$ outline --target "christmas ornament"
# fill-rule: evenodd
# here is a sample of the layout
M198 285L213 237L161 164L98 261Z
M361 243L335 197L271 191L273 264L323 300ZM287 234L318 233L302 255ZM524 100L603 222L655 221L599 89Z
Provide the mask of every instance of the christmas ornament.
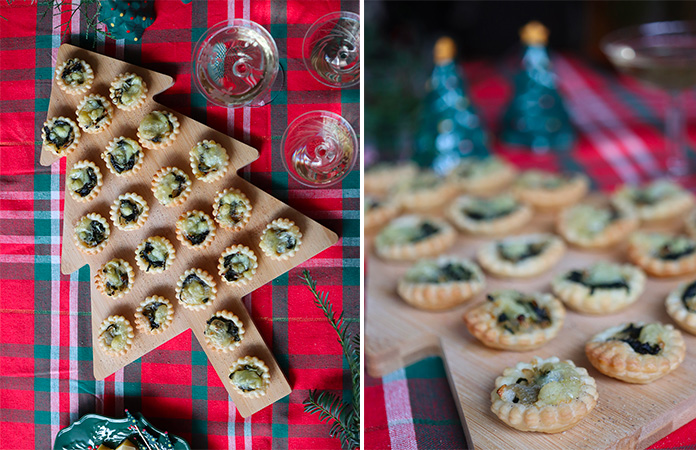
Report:
M422 107L420 125L415 140L415 152L412 159L423 167L429 167L441 174L447 173L463 156L486 156L489 152L487 146L488 138L479 118L466 92L466 85L455 64L456 46L452 38L444 37L435 42L434 57L435 66L427 86L427 93Z
M136 42L140 40L145 29L155 21L154 0L128 1L102 0L98 19L106 25L112 39L125 39L132 42Z
M514 79L515 92L503 119L503 131L501 137L507 143L529 147L535 152L542 153L552 150L562 151L570 149L575 141L575 133L556 85L555 76L546 46L548 38L548 31L540 22L530 22L519 31L523 46L522 67Z

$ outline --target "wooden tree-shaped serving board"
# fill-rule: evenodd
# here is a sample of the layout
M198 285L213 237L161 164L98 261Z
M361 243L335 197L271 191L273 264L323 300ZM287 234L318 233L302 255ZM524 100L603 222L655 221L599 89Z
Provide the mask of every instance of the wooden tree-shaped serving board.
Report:
M109 86L117 75L127 72L139 74L148 86L148 101L136 111L124 111L114 107L113 121L107 129L97 134L81 133L79 147L67 156L68 172L76 161L88 159L98 166L104 178L101 192L94 200L85 203L75 202L66 189L61 264L61 271L67 275L88 263L92 274L107 261L117 257L128 261L135 270L135 279L132 291L118 300L107 298L96 289L93 275L91 285L92 326L94 378L104 378L184 331L191 328L234 401L240 414L246 417L289 394L291 389L273 356L257 330L241 300L244 295L254 290L334 244L337 240L336 234L242 179L236 172L259 157L255 149L155 102L152 97L172 86L173 78L64 43L58 51L57 65L74 56L87 61L94 71L95 81L87 95L97 93L109 99ZM240 231L232 232L219 227L213 243L204 250L192 250L180 244L175 235L175 223L183 212L194 209L203 211L212 217L212 204L216 192L232 186L245 193L252 203L253 209L250 222ZM136 132L141 119L152 110L166 110L176 114L182 130L170 147L158 150L144 149L144 164L138 173L118 178L108 170L100 155L113 138L123 136L137 139ZM107 317L114 314L124 315L133 325L135 309L144 298L153 295L162 295L174 304L175 313L172 325L162 334L151 336L136 330L133 346L122 358L106 355L97 343L99 325ZM78 250L73 238L73 227L78 218L95 211L108 220L111 205L118 196L127 192L135 192L147 201L151 211L144 226L135 231L121 231L110 222L111 233L106 249L95 255L86 255ZM218 290L216 300L206 310L194 312L179 306L175 299L175 288L181 273L194 267L203 269L214 276ZM295 256L285 261L275 261L265 257L258 245L264 226L277 218L288 218L297 224L303 234L303 242ZM228 380L229 368L234 361L248 355L262 359L270 368L271 384L265 396L252 399L236 394ZM223 178L213 183L204 183L194 178L189 161L189 150L198 142L205 139L216 141L226 149L230 160L230 167ZM217 273L218 259L225 248L234 244L243 244L251 248L259 258L257 272L247 286L231 287L223 282ZM237 315L243 322L246 332L240 346L232 352L224 353L210 349L205 343L203 333L208 319L217 311L226 309ZM164 166L175 166L185 171L193 183L191 194L183 205L166 208L157 201L151 192L151 181L155 172ZM164 236L176 247L176 258L170 268L159 274L145 273L136 266L134 256L137 245L149 236ZM75 111L83 95L72 96L64 93L54 81L47 118L64 116L76 121ZM59 158L44 150L40 162L48 166Z
M696 417L696 337L682 331L687 349L686 359L679 368L667 376L650 384L640 385L625 383L601 374L589 362L584 353L584 345L594 334L611 326L630 321L657 321L674 324L665 311L664 302L666 295L680 283L693 277L662 279L648 278L645 291L637 301L625 310L606 316L583 315L569 310L559 335L538 350L524 352L497 351L484 346L468 332L462 320L463 313L473 305L485 300L485 292L503 289L550 292L550 281L557 274L579 267L585 267L599 260L626 261L624 246L619 246L609 251L593 252L569 248L561 262L548 272L535 278L520 280L503 280L487 275L485 291L466 304L444 312L429 312L416 309L403 302L396 292L397 282L411 264L386 262L374 256L372 249L367 250L366 334L365 345L367 370L373 376L381 376L432 355L442 356L464 429L469 430L475 449L604 449L645 448ZM597 382L599 397L598 406L574 428L559 434L547 434L518 431L507 426L490 411L490 396L496 379L505 369L521 361L531 361L534 356L568 359L587 369ZM461 235L457 243L448 252L474 259L478 247L491 240ZM554 231L554 219L549 214L535 217L534 223L512 234Z

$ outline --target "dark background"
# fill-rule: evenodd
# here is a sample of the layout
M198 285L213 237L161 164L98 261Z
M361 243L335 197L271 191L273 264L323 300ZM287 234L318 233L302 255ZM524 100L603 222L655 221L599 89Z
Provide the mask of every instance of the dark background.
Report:
M392 1L366 0L364 9L365 49L364 73L365 83L365 124L366 162L401 158L408 155L420 101L424 93L424 85L432 70L432 47L439 36L448 35L454 39L458 47L458 59L463 62L485 59L502 64L513 64L519 52L519 29L530 20L540 20L550 30L549 47L551 51L560 51L578 55L593 63L613 71L599 49L599 40L609 32L629 25L666 20L696 20L696 1L449 1Z

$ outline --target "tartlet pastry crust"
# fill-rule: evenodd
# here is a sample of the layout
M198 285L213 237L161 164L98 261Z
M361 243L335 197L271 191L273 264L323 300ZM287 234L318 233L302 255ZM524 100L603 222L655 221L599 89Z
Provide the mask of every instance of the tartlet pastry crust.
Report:
M141 271L148 273L161 273L168 269L172 264L176 257L176 252L174 247L167 238L160 236L151 236L142 241L135 250L135 261ZM146 254L148 258L154 258L154 261L146 259Z
M61 116L49 119L42 125L42 150L47 151L59 157L66 156L77 148L81 134L78 126L72 119ZM51 138L51 131L59 125L64 131L65 136L60 136L57 132L53 132L54 138ZM57 139L60 138L62 143L59 145L50 139Z
M180 277L177 283L176 292L176 297L180 305L185 308L193 311L205 309L215 301L217 292L215 280L207 271L197 268L193 268L184 272ZM189 290L185 284L188 277L194 277L201 281L193 280L200 286L202 286L202 290Z
M213 182L223 177L228 169L229 159L226 149L216 142L212 140L203 140L194 145L189 152L190 164L195 178L208 183Z
M517 351L525 351L539 348L552 339L559 333L565 318L565 309L560 301L550 294L538 293L522 293L518 291L507 290L489 293L485 301L467 311L464 315L464 322L471 334L488 347L499 349Z
M584 368L575 366L574 362L567 360L562 362L556 357L545 359L535 357L531 363L520 362L514 367L506 368L501 376L496 378L495 388L491 393L491 411L508 425L518 430L549 433L557 433L570 429L590 413L597 404L598 394L595 381ZM515 387L530 396L530 402L519 401ZM529 378L541 386L535 398L534 393L535 389L528 386ZM544 376L543 371L548 368L552 368Z
M630 383L644 384L652 382L666 375L676 369L685 358L685 344L680 332L671 325L665 325L658 323L648 324L641 322L627 323L607 329L599 333L586 343L585 350L587 357L595 368L606 375ZM651 327L648 331L640 331L638 337L632 340L633 344L615 338L616 335L628 329L629 326L642 330ZM634 346L640 350L649 353L640 353L634 350ZM648 335L648 340L643 339L643 335Z
M180 126L178 118L172 113L168 111L152 111L142 119L138 128L137 135L142 146L146 148L155 150L166 148L172 144L180 132Z
M74 163L67 176L66 185L71 197L76 201L84 203L92 200L97 197L103 184L103 177L99 168L94 162L87 160L81 160ZM94 176L86 180L82 177L90 173L89 168ZM87 195L81 196L81 191Z
M216 222L223 228L232 231L237 231L243 228L250 220L253 207L247 196L240 190L233 188L229 188L218 192L213 203L213 216Z
M111 220L118 229L125 231L130 231L138 229L144 225L149 215L149 207L145 199L136 193L131 192L120 195L112 204L110 210L110 216Z
M558 233L569 243L584 248L605 248L613 245L623 240L638 227L638 218L630 211L614 205L600 206L585 204L578 204L562 211L558 217L557 226Z
M365 195L364 227L366 230L375 229L391 220L397 216L401 209L399 204L388 199L380 200L370 195Z
M100 325L98 339L99 345L104 352L113 356L121 356L126 354L132 346L134 335L134 330L131 324L124 316L118 315L111 315L104 320ZM107 330L114 329L118 331L117 336ZM115 340L119 347L115 348L113 346ZM115 328L109 328L113 326Z
M257 398L265 395L270 384L270 371L268 366L262 361L255 357L247 356L237 360L236 362L231 365L229 378L234 390L241 395L248 398ZM259 388L249 391L242 390L233 380L232 378L235 372L240 369L242 369L246 366L253 366L261 371L260 378L261 385Z
M224 250L218 261L218 272L223 282L231 286L237 286L246 285L254 276L258 267L257 257L253 251L248 247L243 245L232 245ZM230 272L231 269L235 269L234 264L242 265L235 268L243 270L242 272L236 271ZM230 262L231 268L226 267L225 260L230 257ZM234 261L236 257L240 261Z
M498 277L509 278L523 278L536 276L552 268L565 254L566 246L561 239L551 233L539 233L524 235L514 236L491 242L480 247L477 253L477 259L481 266L489 273Z
M455 199L448 209L448 218L461 230L476 235L500 235L516 230L528 223L532 217L532 209L528 206L518 202L511 196L504 194L499 196L486 198L464 195ZM498 215L487 216L488 212L497 213L495 208L504 207L503 211ZM478 214L472 217L474 213Z
M455 187L443 178L431 171L422 171L409 178L403 178L390 192L391 196L395 202L399 203L404 210L417 212L420 211L427 211L439 208L446 204L453 196L456 192Z
M541 210L557 210L575 204L587 194L589 187L589 182L587 177L581 174L564 175L538 170L527 170L522 173L513 184L512 192L519 200Z
M176 223L176 231L177 239L184 245L189 248L196 250L202 250L208 247L213 241L216 235L216 228L213 219L203 211L195 210L183 212ZM205 234L204 238L200 241L200 236Z
M55 81L59 88L70 95L76 95L83 94L89 90L93 84L94 78L93 68L85 61L77 58L70 58L55 68ZM71 73L77 73L81 74L73 77L70 76ZM65 78L63 76L63 71L66 71Z
M634 303L643 292L645 287L646 277L643 271L637 267L630 264L621 264L601 262L591 266L584 270L573 270L557 275L552 281L552 291L565 305L576 311L589 314L609 314L621 310Z
M99 133L109 127L113 117L113 109L110 102L103 96L96 94L92 94L83 98L79 104L76 111L77 121L80 127L84 132L92 134Z
M466 193L478 195L484 195L499 191L513 182L517 175L517 169L505 160L496 156L490 156L482 159L475 157L465 158L447 174L447 180L458 190Z
M682 283L667 296L665 303L666 310L669 315L681 328L690 333L696 335L696 281L692 281L688 283Z
M448 309L466 302L485 288L485 278L479 267L475 263L459 257L451 256L442 256L434 260L420 260L399 280L397 291L401 298L414 307L427 310L439 310Z
M105 263L97 272L95 276L95 286L103 295L113 299L117 299L122 297L131 291L135 278L135 274L131 265L126 261L119 258L115 258ZM113 276L119 276L118 285L115 285Z
M187 199L191 192L192 182L186 173L182 170L176 167L164 167L157 171L153 177L151 188L156 199L165 207L173 207L184 203ZM176 196L172 195L177 192Z
M96 254L102 251L109 242L110 228L106 219L97 213L89 213L77 220L74 228L73 237L78 250L86 254ZM93 236L95 245L89 242ZM93 225L97 222L99 225ZM102 225L100 230L98 226Z
M691 273L696 271L696 241L684 235L673 235L655 232L650 233L644 232L636 232L630 237L627 253L629 260L640 267L651 276L664 277L677 276Z
M302 234L299 228L293 221L283 218L279 218L266 225L265 229L262 233L260 240L259 247L265 255L275 260L286 260L294 256L302 244ZM287 241L284 245L282 252L278 251L278 245L281 239Z
M144 163L144 153L138 142L132 139L121 136L110 141L107 145L105 151L101 153L101 158L105 161L106 165L110 172L117 176L126 176L137 173L142 167Z
M240 346L245 334L245 330L242 322L236 315L229 311L225 310L215 312L208 321L204 334L204 340L209 347L214 350L225 353L230 352ZM231 339L227 345L222 345L218 338L220 334L228 330L221 330L220 327L223 323L216 323L213 321L217 318L221 318L232 324L236 329L237 339Z
M116 107L122 110L131 111L139 108L146 102L148 89L146 83L139 75L126 72L117 76L112 82L109 89L111 100ZM125 92L125 97L123 91L124 85L135 86L139 88L137 94L130 93L130 89Z
M618 189L612 196L614 202L629 209L633 209L641 221L648 222L665 220L682 216L694 206L694 198L691 193L677 184L664 180L657 180L641 188L626 185Z
M136 327L141 331L151 335L155 335L160 334L167 330L173 321L174 315L174 310L170 300L158 295L154 295L146 298L139 304L134 315ZM156 305L162 303L152 312L147 311L149 305ZM166 307L166 314L157 316L158 312L162 311L162 307ZM148 315L151 313L154 319L152 323ZM153 327L153 322L158 326Z
M395 218L380 231L375 240L375 249L378 256L385 260L412 261L425 257L439 255L453 245L457 235L455 230L449 223L442 219L417 215L407 215Z
M418 172L417 166L411 162L404 162L402 163L379 163L365 170L364 177L364 189L367 194L379 196L383 196L389 192L392 188L402 180L414 177Z

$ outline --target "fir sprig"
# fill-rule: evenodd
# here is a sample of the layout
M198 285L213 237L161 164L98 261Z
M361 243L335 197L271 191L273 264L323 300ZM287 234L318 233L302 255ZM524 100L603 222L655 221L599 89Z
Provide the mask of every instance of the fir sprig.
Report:
M330 433L331 437L339 436L343 445L350 449L354 449L359 446L360 398L360 358L359 354L360 342L359 334L352 334L342 312L337 317L326 292L318 291L315 281L307 270L303 270L302 279L315 298L315 305L322 310L325 316L338 335L338 341L342 348L351 374L353 404L343 402L335 394L323 391L311 390L308 397L304 402L305 412L313 414L318 413L320 421L326 421L331 423Z
M72 0L39 0L37 5L45 7L41 17L42 21L51 10L53 16L62 15L66 5L70 14L69 18L55 27L61 29L61 38L66 35L73 17L78 11L81 11L81 15L85 17L86 35L86 41L92 33L95 37L100 34L110 38L110 32L99 29L99 19L101 4L101 0L78 0L75 2ZM92 5L96 5L96 12L86 10ZM92 43L96 46L96 38Z

